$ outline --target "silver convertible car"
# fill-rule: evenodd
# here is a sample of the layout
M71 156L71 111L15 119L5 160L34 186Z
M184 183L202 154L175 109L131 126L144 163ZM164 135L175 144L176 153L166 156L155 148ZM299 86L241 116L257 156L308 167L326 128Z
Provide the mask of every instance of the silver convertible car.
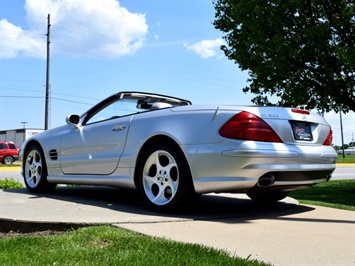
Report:
M271 202L281 200L287 196L290 191L306 188L318 183L329 180L334 169L337 155L332 146L332 129L323 117L303 109L291 108L247 106L194 106L187 100L156 94L130 91L116 93L96 105L82 115L71 114L66 118L66 125L40 133L27 140L21 148L22 172L27 189L32 192L50 192L59 184L77 184L110 186L133 189L137 189L148 206L158 211L166 211L181 207L195 199L201 194L214 192L245 193L254 201Z

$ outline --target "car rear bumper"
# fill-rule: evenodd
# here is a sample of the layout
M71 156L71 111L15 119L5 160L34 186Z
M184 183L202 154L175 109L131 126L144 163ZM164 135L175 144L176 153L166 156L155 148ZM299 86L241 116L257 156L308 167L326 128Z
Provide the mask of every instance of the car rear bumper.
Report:
M279 190L293 187L309 186L329 180L335 168L335 163L337 155L334 149L330 146L299 146L282 144L268 143L245 142L232 150L229 146L221 145L220 149L216 149L216 145L199 145L199 147L184 147L188 151L191 173L192 173L194 186L197 193L222 192L245 192L253 188L257 187L264 190L274 188ZM263 185L260 186L260 178L270 178L261 182Z

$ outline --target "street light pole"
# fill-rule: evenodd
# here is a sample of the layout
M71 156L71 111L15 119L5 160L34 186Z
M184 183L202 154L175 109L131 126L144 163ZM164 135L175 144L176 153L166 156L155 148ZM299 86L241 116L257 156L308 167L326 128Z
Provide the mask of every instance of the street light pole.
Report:
M24 126L28 123L26 122L21 122L23 125L24 130L26 126Z
M343 158L345 158L344 145L343 131L342 116L342 110L340 106L340 113L339 111L340 115L340 124L341 134L342 148L342 152Z

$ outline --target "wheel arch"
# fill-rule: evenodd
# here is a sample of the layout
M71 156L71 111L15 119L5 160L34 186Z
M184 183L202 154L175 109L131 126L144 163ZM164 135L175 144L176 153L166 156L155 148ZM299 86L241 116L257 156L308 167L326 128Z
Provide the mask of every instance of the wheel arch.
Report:
M30 140L27 144L26 142L26 145L23 151L22 150L22 155L23 157L21 158L23 163L24 160L26 160L25 156L29 148L33 145L37 145L41 150L44 157L44 160L46 160L44 151L42 146L37 140L33 139L34 140ZM22 169L24 172L24 165L26 164L22 163ZM46 161L45 162L46 164Z
M194 183L193 182L192 173L190 165L183 151L179 145L175 140L168 136L164 135L155 135L149 139L144 143L139 151L135 164L134 177L134 181L135 187L139 187L137 181L139 177L137 169L138 169L138 165L144 153L153 145L159 143L167 143L175 147L180 153L185 161L186 165L187 165L190 172L191 178L190 182Z
M34 140L30 140L25 146L23 152L21 151L23 157L22 170L22 176L24 177L24 181L27 188L30 192L41 193L48 193L52 192L55 188L57 184L55 183L49 183L47 179L48 173L45 154L44 155L44 150L42 146L38 141ZM30 153L31 155L31 162L27 161Z

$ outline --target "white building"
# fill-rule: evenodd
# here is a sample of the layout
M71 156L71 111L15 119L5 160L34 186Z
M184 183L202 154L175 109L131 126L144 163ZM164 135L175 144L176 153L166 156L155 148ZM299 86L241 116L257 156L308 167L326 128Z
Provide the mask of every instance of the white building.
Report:
M19 149L20 148L23 142L27 139L45 130L41 129L36 129L26 128L22 128L22 129L2 130L0 130L0 141L10 141L15 142Z

